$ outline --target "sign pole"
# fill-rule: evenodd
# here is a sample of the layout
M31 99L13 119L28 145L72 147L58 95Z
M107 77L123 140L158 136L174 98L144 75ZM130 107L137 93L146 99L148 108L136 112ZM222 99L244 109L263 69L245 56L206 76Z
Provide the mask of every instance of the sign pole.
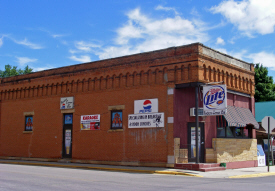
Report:
M269 168L269 161L270 147L270 117L268 117L268 160L267 158L268 165L268 173L270 169Z
M268 167L268 173L269 171L269 164L270 148L270 127L274 127L275 125L275 119L271 116L265 116L262 120L262 126L265 130L268 135L268 159L267 157L268 165L267 163ZM272 154L273 156L273 151ZM272 161L273 163L273 158Z
M196 130L195 128L196 134L196 163L199 163L199 143L198 128L199 124L198 119L198 90L199 86L196 86L195 91L195 109L196 113L195 111L196 115Z

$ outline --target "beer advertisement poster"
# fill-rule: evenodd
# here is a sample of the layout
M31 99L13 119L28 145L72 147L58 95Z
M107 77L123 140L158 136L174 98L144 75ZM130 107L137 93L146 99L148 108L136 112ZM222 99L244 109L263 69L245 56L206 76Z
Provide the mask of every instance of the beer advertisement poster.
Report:
M205 116L218 115L224 115L226 114L227 102L227 92L226 85L214 85L212 86L204 86L203 89L203 112Z
M73 116L72 114L67 114L66 113L65 117L64 121L65 119L64 124L72 124L73 120L72 122Z
M111 121L111 128L115 129L118 128L122 128L123 125L122 120L122 111L112 111L111 116L112 116Z
M81 130L100 130L100 115L98 114L96 115L82 115L81 118Z
M25 131L32 131L33 129L33 117L31 116L27 116L25 119Z

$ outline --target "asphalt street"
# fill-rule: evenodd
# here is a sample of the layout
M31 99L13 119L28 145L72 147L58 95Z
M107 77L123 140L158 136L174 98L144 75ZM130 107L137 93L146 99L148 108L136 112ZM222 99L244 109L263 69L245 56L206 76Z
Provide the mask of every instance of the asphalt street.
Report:
M50 167L26 165L4 164L0 164L0 191L26 191L24 190L32 191L51 191L56 190L60 191L81 190L118 190L122 191L135 190L204 190L258 190L273 190L275 185L273 176L250 178L233 179L225 178L221 179L215 178L204 178L188 176L184 176L160 174L149 174L143 173L123 172L79 169L69 168Z

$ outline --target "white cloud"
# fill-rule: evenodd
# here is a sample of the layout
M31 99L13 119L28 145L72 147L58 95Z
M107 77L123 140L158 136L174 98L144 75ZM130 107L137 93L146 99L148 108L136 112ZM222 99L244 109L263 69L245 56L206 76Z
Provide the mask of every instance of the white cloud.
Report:
M245 60L243 59L247 58L247 50L243 49L244 50L241 50L237 52L232 52L231 55L232 56L235 58L242 60Z
M77 41L79 42L75 42L75 46L78 50L86 52L88 52L92 51L92 48L98 48L101 46L94 43L81 41Z
M23 66L28 63L36 62L38 59L33 59L26 57L15 57L17 58L17 62L18 62L20 66Z
M72 55L73 54L80 52L77 50L69 49L69 51Z
M115 45L104 48L101 52L96 53L100 59L103 59L120 56L136 53L148 51L157 50L173 46L178 46L198 42L202 43L208 41L208 36L204 31L205 25L202 21L196 20L191 21L183 18L177 15L174 18L170 17L163 19L154 19L142 14L139 8L138 8L131 11L127 13L128 20L125 25L118 29L117 30L117 36L114 41Z
M274 32L275 20L275 0L266 0L262 1L258 0L245 0L239 1L231 0L227 0L222 2L217 6L215 6L210 9L213 13L219 13L225 16L226 19L237 27L241 31L242 31L247 35L252 37L253 33L259 33L263 35L265 34L269 34Z
M65 36L69 36L66 34L55 34L52 32L44 28L34 29L31 28L30 30L39 30L46 33L52 37L55 38L60 38Z
M228 55L240 60L244 60L245 62L244 58L247 58L247 50L243 49L238 51L228 51L224 48L214 47L214 49L220 52Z
M224 45L225 44L224 40L220 37L218 37L216 41L216 44L220 45Z
M275 54L266 52L264 51L262 51L262 52L250 54L248 57L248 58L252 59L253 63L260 63L264 65L265 67L269 67L271 70L275 70Z
M227 54L228 54L227 50L223 48L216 48L214 49L222 53Z
M46 70L54 68L57 68L53 66L47 66L45 67L30 67L32 68L34 72Z
M66 35L58 34L52 34L51 36L54 38L59 38L64 36Z
M86 55L83 55L79 57L77 57L74 55L70 57L68 57L72 60L77 61L82 63L91 62L91 60L90 56Z
M200 17L200 15L196 8L192 8L191 12L190 13L190 14L195 16Z
M37 44L32 43L30 42L25 38L24 40L20 41L13 39L12 39L15 43L26 46L32 49L42 49L43 47Z
M4 34L2 34L2 37L0 39L0 48L2 46L4 42L3 43L4 37L8 37L8 35Z
M173 11L176 15L180 14L176 11L176 9L172 7L163 7L162 5L158 5L155 9L156 10L160 10L169 11Z

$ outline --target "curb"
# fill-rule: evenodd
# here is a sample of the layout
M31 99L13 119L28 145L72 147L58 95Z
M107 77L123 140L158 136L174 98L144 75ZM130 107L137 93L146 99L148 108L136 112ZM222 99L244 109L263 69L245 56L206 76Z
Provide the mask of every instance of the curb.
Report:
M108 171L127 172L137 173L156 174L177 175L191 176L194 177L203 177L203 176L191 174L189 173L180 172L170 171L150 170L144 170L132 169L114 168L101 167L83 166L76 165L60 164L53 164L39 163L21 162L2 161L0 161L0 163L5 164L9 164L26 165L41 166L54 167L67 168L84 169L99 170Z
M198 177L202 178L204 176L198 175L196 175L188 173L180 172L166 171L160 171L156 170L155 172L154 170L154 174L163 174L178 175L183 175L187 176Z
M258 177L271 176L275 175L275 172L269 172L265 173L260 173L256 174L242 175L231 176L227 178L249 178Z

